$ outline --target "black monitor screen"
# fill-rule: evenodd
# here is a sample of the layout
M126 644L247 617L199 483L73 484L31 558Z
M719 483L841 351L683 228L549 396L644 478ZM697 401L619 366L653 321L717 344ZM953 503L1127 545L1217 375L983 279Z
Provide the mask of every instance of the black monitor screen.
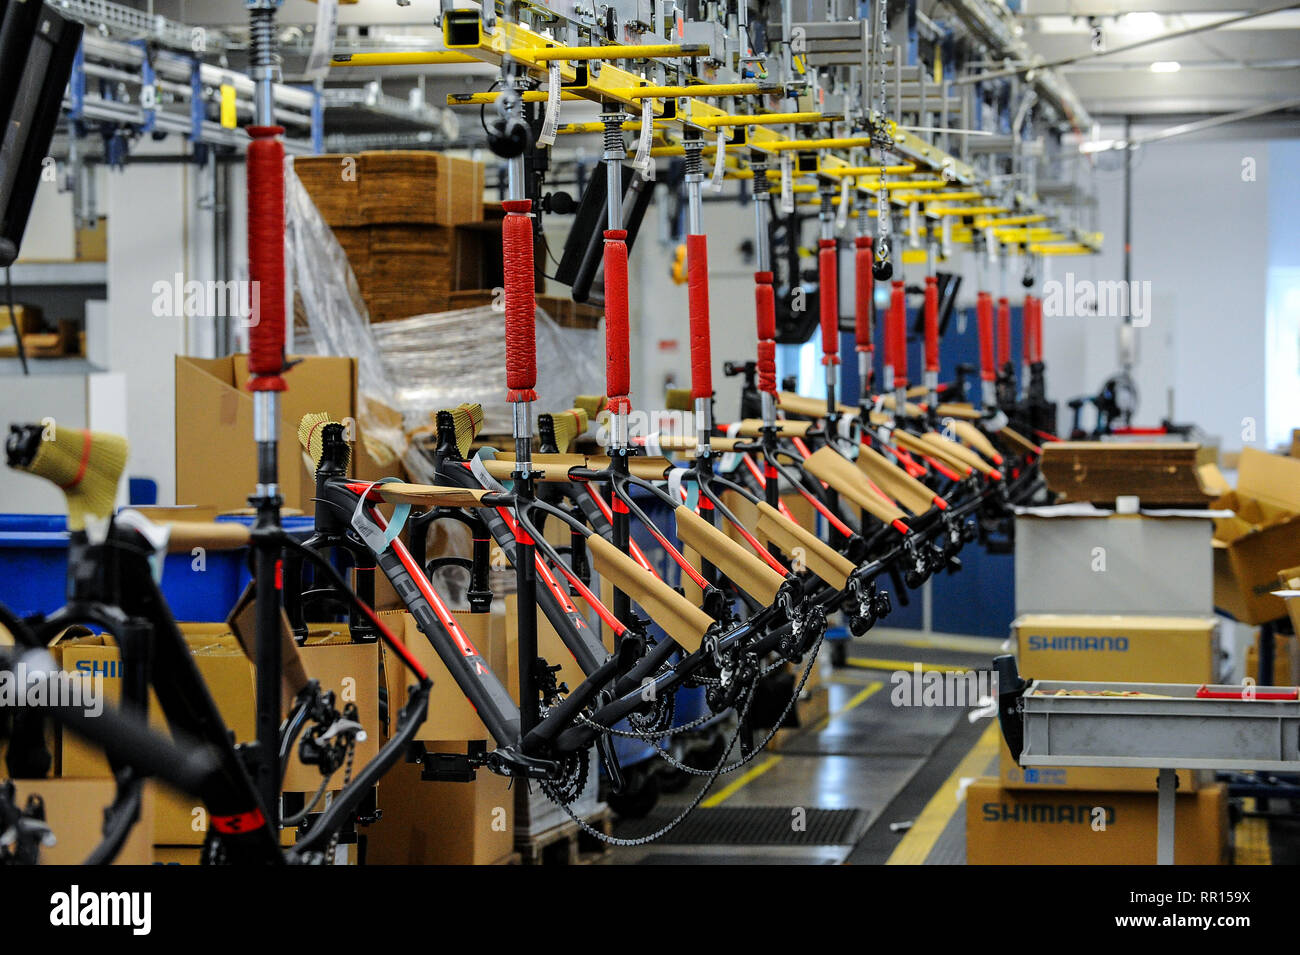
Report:
M82 32L82 25L63 18L38 0L0 0L0 266L7 266L17 258L49 146L58 121L63 97Z

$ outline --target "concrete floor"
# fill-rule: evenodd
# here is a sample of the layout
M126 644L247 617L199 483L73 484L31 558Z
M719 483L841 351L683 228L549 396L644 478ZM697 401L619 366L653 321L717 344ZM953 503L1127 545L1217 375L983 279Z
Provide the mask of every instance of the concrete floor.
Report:
M991 721L988 717L968 720L969 707L898 707L891 702L892 674L915 663L961 667L987 667L1002 641L990 638L922 636L915 632L881 629L851 643L848 668L823 668L823 680L829 689L829 716L783 741L778 749L763 752L734 778L720 778L703 805L731 807L783 807L793 814L798 808L857 809L864 815L846 845L652 845L613 849L603 860L610 864L823 864L888 862L905 833L891 830L890 823L907 823L916 818ZM934 862L964 862L964 833L944 830L933 843ZM699 790L694 780L683 793L661 796L660 808L686 805ZM645 821L624 821L616 829L617 836L636 837L649 829ZM960 830L961 813L952 813Z

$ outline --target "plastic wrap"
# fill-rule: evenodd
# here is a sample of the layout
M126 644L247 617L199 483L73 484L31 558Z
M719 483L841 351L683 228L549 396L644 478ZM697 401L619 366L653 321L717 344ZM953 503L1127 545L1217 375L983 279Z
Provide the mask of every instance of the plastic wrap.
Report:
M295 294L295 352L355 357L358 364L359 405L357 415L361 434L368 444L379 443L401 458L413 480L432 481L432 463L406 435L431 424L431 413L465 402L481 403L485 412L484 433L510 434L513 419L506 396L505 313L491 306L416 316L408 319L372 324L346 255L289 164L286 174L286 264ZM605 372L603 342L600 331L561 327L538 307L536 333L538 412L567 410L577 396L601 390Z
M505 313L489 306L416 316L408 319L374 324L371 329L390 375L397 408L427 420L428 412L466 402L482 403L485 417L483 431L490 434L509 434L512 426L511 406L506 402ZM599 330L561 328L538 307L536 326L538 412L568 410L578 395L598 390L604 379L603 342Z

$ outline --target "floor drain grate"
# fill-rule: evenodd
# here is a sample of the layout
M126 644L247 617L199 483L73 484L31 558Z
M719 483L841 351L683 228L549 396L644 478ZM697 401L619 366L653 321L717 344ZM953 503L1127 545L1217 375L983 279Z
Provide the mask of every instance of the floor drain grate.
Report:
M795 816L794 807L720 807L708 809L698 809L659 841L662 845L852 845L865 829L866 818L862 810L806 808L802 820ZM641 832L650 832L668 823L681 809L669 806L657 809L647 818L616 826L616 835L632 837Z

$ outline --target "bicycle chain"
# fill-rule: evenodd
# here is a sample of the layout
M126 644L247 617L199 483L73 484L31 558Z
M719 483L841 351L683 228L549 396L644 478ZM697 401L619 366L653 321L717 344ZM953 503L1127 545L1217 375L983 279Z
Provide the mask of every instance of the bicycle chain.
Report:
M606 844L625 847L645 845L657 840L679 825L703 800L740 737L740 731L755 694L756 684L751 686L743 708L739 715L739 721L736 733L732 737L717 767L709 780L686 808L675 818L655 832L631 840L608 835L596 829L579 816L567 804L557 803L576 825L589 835ZM542 790L554 801L549 783L541 782Z
M353 734L349 740L348 750L344 770L343 788L345 789L351 782L356 746L356 738ZM339 839L339 831L337 828L330 839L323 863L327 865L335 865L336 851Z
M596 829L575 813L565 804L559 804L572 821L588 834L605 844L626 847L645 845L657 840L678 826L703 800L718 777L725 772L731 772L749 763L766 747L784 722L810 676L824 637L824 631L812 651L809 661L795 690L775 726L762 743L735 763L728 766L727 761L740 737L744 723L757 689L757 681L751 684L742 710L738 712L737 727L716 767L709 771L694 770L684 765L680 767L691 773L710 777L689 805L675 818L655 832L631 839L610 836ZM543 791L554 800L548 783L542 782ZM673 762L677 762L674 757L664 755Z

